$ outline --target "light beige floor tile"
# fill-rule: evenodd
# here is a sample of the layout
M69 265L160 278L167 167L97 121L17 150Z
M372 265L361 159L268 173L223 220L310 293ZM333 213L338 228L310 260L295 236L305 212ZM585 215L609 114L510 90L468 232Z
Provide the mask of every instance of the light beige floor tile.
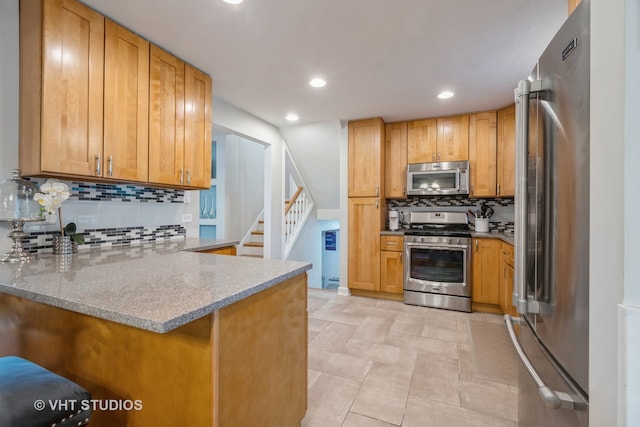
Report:
M320 332L315 332L310 330L307 332L308 338L308 342L309 344L312 340L316 338L319 333Z
M328 303L328 300L323 298L319 298L310 296L308 298L308 311L311 313L322 307Z
M423 337L433 339L455 343L459 342L458 341L458 332L457 327L453 330L449 329L445 329L435 326L431 324L427 323L419 335Z
M396 318L390 330L391 333L398 334L414 335L417 336L421 334L424 328L425 319L424 315L413 314L409 313L399 313Z
M398 316L399 312L394 310L389 310L377 307L377 301L376 304L371 305L369 304L359 304L351 305L344 309L345 313L357 314L365 316L371 316L390 319L393 321Z
M342 352L371 361L393 365L409 366L413 368L417 354L416 351L406 349L391 345L372 343L360 341L349 340L343 347Z
M354 333L351 338L352 340L373 342L376 343L383 343L385 338L394 322L390 319L386 318L367 316Z
M342 425L342 427L392 427L396 426L396 425L377 420L369 417L352 412L349 412Z
M429 400L420 398L410 395L408 399L406 411L402 427L517 427L517 423L513 421L490 416L463 408Z
M308 388L310 388L315 384L316 380L320 377L321 374L322 373L313 369L309 368L308 371Z
M430 354L443 354L447 355L451 358L457 359L457 344L454 342L450 342L429 338L389 333L385 340L385 344L397 347L413 350L419 352Z
M309 390L307 413L301 425L304 427L340 427L342 424L360 388L360 384L354 381L322 373Z
M509 385L496 383L489 383L481 384L470 382L461 381L461 406L474 411L496 416L515 421L517 421L517 392L510 389Z
M432 400L456 406L460 406L460 386L458 365L458 361L441 355L426 355L422 353L418 355L410 390L410 394L426 399Z
M396 425L400 425L403 419L413 371L413 367L405 366L380 364L376 363L370 370L352 406L351 411L382 421Z
M426 307L405 304L401 301L383 300L379 300L377 306L380 308L406 313L419 315L426 318Z
M344 312L345 306L340 304L328 303L321 308L309 314L310 318L326 320L334 322L339 322L352 325L359 326L366 317L366 315L362 315Z
M325 373L361 382L364 380L373 362L347 354L326 351L313 348L309 348L308 363L309 368Z
M308 320L308 327L309 331L321 332L323 330L331 323L329 320L318 319L310 316Z
M310 347L326 350L340 350L351 337L356 329L355 326L338 322L332 322L309 343Z
M426 324L435 327L448 330L455 331L457 330L457 312L447 310L430 308L427 313L427 317Z

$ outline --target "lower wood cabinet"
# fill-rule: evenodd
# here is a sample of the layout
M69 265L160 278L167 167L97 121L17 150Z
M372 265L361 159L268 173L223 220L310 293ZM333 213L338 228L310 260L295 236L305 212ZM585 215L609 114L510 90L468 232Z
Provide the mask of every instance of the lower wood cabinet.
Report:
M489 304L499 306L500 302L499 277L500 279L500 267L501 241L497 239L487 238L474 238L472 244L472 303Z
M348 286L352 289L371 291L380 291L380 233L382 221L382 207L380 197L351 197L348 203L348 225L349 229L348 236Z
M399 294L403 294L403 289L404 251L404 240L403 236L398 236L382 235L380 239L381 252L380 253L380 291L390 293Z
M503 313L515 316L518 314L516 309L512 303L512 299L514 284L514 265L513 261L514 255L514 250L513 245L505 242L501 242L501 248L500 261L501 271L499 284L500 298L500 307Z

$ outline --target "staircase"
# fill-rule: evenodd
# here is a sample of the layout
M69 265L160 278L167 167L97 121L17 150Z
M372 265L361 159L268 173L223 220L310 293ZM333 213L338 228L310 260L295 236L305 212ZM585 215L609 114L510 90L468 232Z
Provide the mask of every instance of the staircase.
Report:
M247 233L238 246L237 253L240 256L246 256L262 258L264 254L264 228L263 213L262 211Z

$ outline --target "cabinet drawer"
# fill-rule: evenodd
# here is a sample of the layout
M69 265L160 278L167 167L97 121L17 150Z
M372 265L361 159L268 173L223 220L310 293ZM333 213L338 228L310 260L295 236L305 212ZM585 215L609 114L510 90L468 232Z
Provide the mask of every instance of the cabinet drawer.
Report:
M514 264L514 246L508 243L502 242L502 245L501 250L505 258L505 262L511 266L515 265Z
M403 251L404 247L404 236L388 235L381 235L380 249L384 251Z

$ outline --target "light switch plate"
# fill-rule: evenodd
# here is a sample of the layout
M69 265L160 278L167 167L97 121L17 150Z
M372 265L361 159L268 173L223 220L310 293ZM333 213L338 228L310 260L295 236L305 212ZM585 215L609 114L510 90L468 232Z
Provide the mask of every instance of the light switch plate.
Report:
M192 222L192 214L188 213L189 214L183 214L182 217L182 222L184 223L188 223Z

